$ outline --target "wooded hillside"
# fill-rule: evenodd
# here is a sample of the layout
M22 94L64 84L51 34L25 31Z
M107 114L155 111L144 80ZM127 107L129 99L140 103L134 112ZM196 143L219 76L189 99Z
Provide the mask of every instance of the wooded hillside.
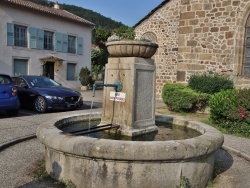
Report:
M60 4L60 8L69 12L85 19L95 24L97 29L98 26L102 26L104 28L112 29L117 28L125 25L120 22L115 21L100 14L91 10L83 8L78 6L66 4ZM53 2L46 0L29 0L29 1L46 6L51 7L53 7L54 2Z

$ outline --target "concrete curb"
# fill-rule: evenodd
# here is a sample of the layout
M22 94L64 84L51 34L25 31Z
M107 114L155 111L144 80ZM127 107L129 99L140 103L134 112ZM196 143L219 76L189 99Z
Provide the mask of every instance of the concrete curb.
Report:
M9 147L24 141L29 140L35 138L36 138L36 134L35 133L33 134L21 137L16 138L14 139L0 144L0 151L1 151Z
M250 156L245 153L240 151L228 146L224 145L223 144L222 149L223 149L227 151L235 154L240 157L245 159L246 160L250 162Z

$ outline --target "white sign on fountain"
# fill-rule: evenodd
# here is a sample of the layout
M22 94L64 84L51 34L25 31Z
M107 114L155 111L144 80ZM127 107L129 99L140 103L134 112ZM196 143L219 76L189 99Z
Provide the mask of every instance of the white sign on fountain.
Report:
M126 93L121 92L117 92L111 91L110 94L110 100L112 101L121 102L125 102L126 100Z

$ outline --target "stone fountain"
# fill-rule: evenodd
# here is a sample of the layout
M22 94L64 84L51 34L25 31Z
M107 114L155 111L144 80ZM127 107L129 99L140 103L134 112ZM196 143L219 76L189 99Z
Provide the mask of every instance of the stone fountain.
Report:
M129 51L147 54L148 48L142 45L143 50L139 47L115 46L112 43L112 50L121 54L126 54L120 57L115 55L109 59L105 71L105 84L102 86L112 86L119 87L119 93L112 87L104 87L103 104L103 108L102 113L91 113L91 119L100 119L100 126L111 124L119 125L121 133L131 137L152 132L157 131L157 127L155 121L174 124L193 129L201 133L198 137L183 140L161 141L132 141L114 140L93 138L86 136L78 136L63 134L60 128L73 122L85 121L89 120L90 114L81 114L52 120L40 126L37 131L37 137L45 146L45 154L46 170L53 178L63 180L70 180L75 183L77 187L96 188L109 188L113 187L126 188L159 188L163 187L174 188L178 187L184 178L192 187L203 188L212 177L213 173L215 152L220 148L223 143L223 135L215 129L207 125L198 122L185 120L177 117L155 115L155 66L153 60L149 58L138 57L131 57L127 55ZM115 52L110 51L108 45L108 49L111 55ZM152 45L156 51L157 45ZM125 49L128 52L118 52Z

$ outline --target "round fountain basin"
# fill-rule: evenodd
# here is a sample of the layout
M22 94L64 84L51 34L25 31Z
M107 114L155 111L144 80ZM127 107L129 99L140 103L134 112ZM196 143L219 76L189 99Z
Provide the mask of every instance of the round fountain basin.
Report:
M53 178L63 180L70 180L75 183L77 187L108 187L106 188L115 187L123 188L134 187L141 188L150 187L176 187L180 186L181 181L184 177L191 186L199 188L206 187L207 182L212 178L214 165L214 159L215 151L219 149L223 143L223 135L216 129L200 122L188 121L177 117L163 116L156 116L156 121L170 123L190 128L195 130L201 133L201 135L193 138L180 140L162 141L132 141L114 140L93 138L85 136L75 136L64 134L60 129L67 124L82 121L88 120L90 115L92 119L101 119L101 113L94 114L84 114L73 116L64 117L63 119L55 119L39 127L37 131L37 137L45 146L45 154L46 170Z
M123 135L119 129L118 130L119 127L112 126L108 129L104 131L94 131L97 129L101 127L100 125L100 121L91 121L91 123L88 122L90 121L82 121L80 122L76 122L64 125L64 126L59 129L63 131L63 132L68 133L79 136L85 136L102 139L120 140L129 141L160 141L175 140L179 140L191 138L196 137L202 135L198 131L182 126L159 122L155 122L155 123L157 127L157 131L147 133L131 137L129 136ZM94 130L93 132L89 133L88 131L86 134L86 130L91 130L89 129Z

